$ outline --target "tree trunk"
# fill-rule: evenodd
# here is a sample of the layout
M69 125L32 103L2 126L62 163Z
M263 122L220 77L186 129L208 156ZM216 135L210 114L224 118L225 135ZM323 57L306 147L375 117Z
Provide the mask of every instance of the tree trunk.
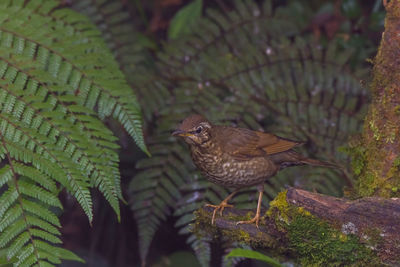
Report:
M400 195L400 174L399 170L400 162L400 64L400 0L392 0L386 6L387 13L385 21L385 29L378 52L374 60L373 79L371 86L372 100L364 125L363 138L361 146L357 148L359 153L356 161L361 172L358 185L358 195L363 196L377 196L388 197Z

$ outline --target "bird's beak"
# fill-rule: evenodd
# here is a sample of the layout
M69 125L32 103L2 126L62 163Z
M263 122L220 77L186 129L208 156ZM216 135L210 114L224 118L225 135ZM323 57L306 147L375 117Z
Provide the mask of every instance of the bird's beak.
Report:
M184 136L189 136L193 135L189 133L178 129L179 130L175 130L172 134L172 136L179 136L186 137Z

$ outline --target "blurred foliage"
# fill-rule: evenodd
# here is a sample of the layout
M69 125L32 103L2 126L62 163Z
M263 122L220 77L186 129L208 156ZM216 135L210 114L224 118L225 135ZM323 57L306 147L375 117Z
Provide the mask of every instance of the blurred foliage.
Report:
M168 35L169 39L177 39L183 35L191 33L191 29L196 23L201 16L203 3L202 0L194 0L194 1L178 11L171 21L168 30Z
M130 218L126 207L121 208L122 225L118 225L103 201L94 194L94 214L98 220L93 228L75 226L81 215L67 197L63 233L69 233L80 241L68 240L67 247L89 247L81 254L93 264L100 261L89 257L106 258L111 266L139 266L132 254L139 255L147 265L164 266L194 265L193 258L187 251L191 247L201 266L231 266L241 264L242 258L223 258L234 248L244 245L229 242L222 237L197 237L189 231L194 211L206 203L217 203L230 192L204 180L192 164L187 146L169 135L184 117L194 112L206 115L212 122L269 131L282 136L307 142L300 152L313 157L338 163L347 169L349 164L348 156L336 149L346 146L348 137L360 131L368 100L368 91L362 86L368 82L369 67L365 60L374 55L383 27L384 11L379 0L337 0L327 1L311 0L306 2L297 0L190 1L178 0L60 0L59 2L87 16L97 27L142 107L145 137L152 157L148 158L131 145L130 136L109 120L107 124L119 138L122 149L120 153L123 193L128 198L134 219ZM350 171L340 172L320 168L298 167L285 170L267 182L264 206L285 186L292 185L340 197L344 186L351 187L354 181ZM254 190L250 187L233 199L237 208L255 208L257 199ZM137 108L134 97L124 97L123 103ZM110 80L106 72L115 73L111 66L96 74ZM103 41L97 39L98 44L89 43L94 49L102 49Z
M226 256L227 258L232 257L241 257L259 260L264 262L271 266L276 267L282 267L282 266L279 262L272 258L259 252L252 250L237 248L235 249L234 249L227 255Z

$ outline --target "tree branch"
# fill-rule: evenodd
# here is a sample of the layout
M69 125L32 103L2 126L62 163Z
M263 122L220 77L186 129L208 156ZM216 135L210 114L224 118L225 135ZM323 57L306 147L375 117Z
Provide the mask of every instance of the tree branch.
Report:
M263 218L259 229L254 224L236 225L237 221L244 217L248 217L250 211L227 208L222 216L217 216L215 227L226 236L260 246L264 248L287 248L292 246L290 239L290 229L282 225L289 226L299 214L304 214L326 223L341 235L345 238L349 236L357 237L361 245L373 250L383 262L392 262L396 261L400 252L400 198L387 199L375 197L365 198L353 201L314 193L294 188L288 188L286 195L285 203L278 203L271 202L272 207ZM198 212L196 226L209 233L209 230L213 208L205 207ZM291 206L297 212L289 211ZM200 218L199 214L203 214L205 218ZM270 212L274 209L280 212Z

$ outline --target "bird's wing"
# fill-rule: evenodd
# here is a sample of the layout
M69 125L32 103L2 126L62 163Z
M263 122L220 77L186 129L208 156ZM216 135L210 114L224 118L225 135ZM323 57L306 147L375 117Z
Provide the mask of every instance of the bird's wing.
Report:
M270 155L286 151L302 143L282 138L272 134L240 128L226 127L221 126L216 129L218 133L215 135L219 138L218 143L222 144L223 151L238 159L247 159L251 157Z
M268 155L270 155L286 151L291 149L296 146L303 144L303 142L295 141L284 138L272 134L256 131L258 132L255 132L259 138L258 147L263 149Z

